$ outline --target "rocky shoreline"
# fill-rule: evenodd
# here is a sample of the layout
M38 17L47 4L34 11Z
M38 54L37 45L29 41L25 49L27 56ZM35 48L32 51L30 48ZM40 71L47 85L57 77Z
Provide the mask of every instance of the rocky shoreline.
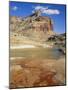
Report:
M65 59L62 58L58 60L45 60L47 59L43 60L39 59L40 60L36 59L38 60L25 60L21 58L22 59L18 59L17 61L17 59L12 61L10 68L10 88L15 88L26 87L30 87L45 86L52 86L61 85L65 85ZM61 62L61 66L60 64Z

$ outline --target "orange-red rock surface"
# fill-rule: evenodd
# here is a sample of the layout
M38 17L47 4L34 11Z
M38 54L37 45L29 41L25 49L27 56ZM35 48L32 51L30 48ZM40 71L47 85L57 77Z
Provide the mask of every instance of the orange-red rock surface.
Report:
M64 85L65 83L65 63L64 59L54 60L24 60L20 59L22 60L11 60L10 69L10 88L15 88L26 87L30 87L45 86L51 86L60 85Z

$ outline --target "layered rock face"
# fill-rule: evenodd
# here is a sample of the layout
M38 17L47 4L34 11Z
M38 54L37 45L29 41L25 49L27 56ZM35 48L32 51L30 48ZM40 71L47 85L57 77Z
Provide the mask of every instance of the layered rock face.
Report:
M14 34L16 36L24 36L29 38L30 39L37 41L42 41L42 42L47 40L48 36L49 38L50 36L55 34L53 30L53 22L49 17L41 16L40 16L35 13L25 18L15 17L14 16L10 17L10 32Z

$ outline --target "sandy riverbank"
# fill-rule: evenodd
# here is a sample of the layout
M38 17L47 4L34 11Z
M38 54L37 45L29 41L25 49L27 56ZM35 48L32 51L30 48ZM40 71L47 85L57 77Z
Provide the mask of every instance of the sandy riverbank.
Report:
M10 49L19 49L22 48L20 49L27 48L36 48L36 46L32 45L14 45L16 46L11 46Z
M10 49L18 49L22 48L20 49L27 48L36 48L40 47L47 48L52 48L52 46L50 45L44 44L40 44L38 45L18 45L10 46Z

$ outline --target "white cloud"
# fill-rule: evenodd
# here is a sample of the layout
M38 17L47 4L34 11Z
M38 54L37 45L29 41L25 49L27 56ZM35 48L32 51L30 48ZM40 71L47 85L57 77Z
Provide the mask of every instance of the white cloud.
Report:
M50 14L60 14L59 10L55 9L46 9L48 10L44 10L43 13Z
M50 9L47 7L40 6L36 6L35 9L35 10L39 10L43 13L50 15L51 14L58 14L56 15L60 14L60 11L57 9Z
M18 9L17 5L16 7L15 5L12 9L15 11Z
M38 6L37 7L36 5L35 10L43 10L43 11L47 9L48 9L48 7Z

